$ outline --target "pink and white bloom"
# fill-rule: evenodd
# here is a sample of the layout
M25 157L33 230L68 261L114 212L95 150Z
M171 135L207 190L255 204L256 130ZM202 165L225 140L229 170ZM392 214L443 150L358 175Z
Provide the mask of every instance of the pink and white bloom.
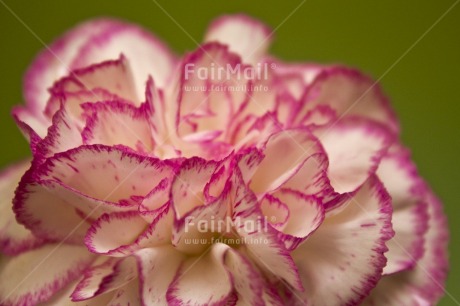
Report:
M158 39L136 25L106 19L90 21L77 26L40 54L26 73L24 87L25 105L14 108L13 117L30 143L32 158L4 170L0 178L0 245L2 253L0 268L0 305L356 305L434 305L443 294L447 268L447 226L440 202L417 172L407 150L400 143L398 121L385 96L372 79L348 67L287 63L266 55L272 36L270 28L246 16L223 16L212 23L198 49L179 58Z

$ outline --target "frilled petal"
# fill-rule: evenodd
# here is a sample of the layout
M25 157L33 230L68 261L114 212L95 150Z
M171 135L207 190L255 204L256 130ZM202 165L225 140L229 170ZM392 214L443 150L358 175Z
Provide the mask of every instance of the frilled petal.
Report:
M415 266L417 261L423 256L424 250L424 238L428 228L428 208L426 202L418 201L412 203L405 207L394 208L396 209L393 215L392 222L395 235L387 244L389 250L386 255L388 262L383 272L385 274L389 274L404 270L409 269Z
M228 248L225 254L224 261L225 266L231 274L233 284L238 296L238 301L236 305L247 305L260 306L265 305L263 299L262 295L265 289L266 281L250 260L238 252L230 248Z
M427 203L423 196L426 186L418 175L415 165L411 162L409 154L399 149L387 155L380 164L377 173L392 198L393 212L392 222L395 235L387 244L389 250L386 254L388 261L387 265L384 269L384 274L389 274L414 267L416 263L423 255L424 236L428 228L428 222Z
M295 114L296 107L298 102L291 96L287 94L280 94L276 96L274 111L276 112L279 122L286 128L287 128L291 127L291 123L292 119Z
M294 129L292 130L285 130L271 136L268 140L263 151L265 156L250 180L250 187L256 193L260 193L274 191L295 175L302 167L307 158L316 153L323 153L321 146L315 137L307 129Z
M151 134L151 128L148 121L148 111L144 108L135 108L134 106L121 102L101 102L90 104L85 106L85 111L87 111L89 117L85 127L81 135L85 144L100 144L112 146L117 145L123 145L144 153L148 153L152 151L154 146Z
M43 140L37 144L35 155L38 158L48 158L59 152L63 152L82 145L82 137L80 131L75 123L75 122L66 108L63 107L55 113L52 119L52 124Z
M173 164L167 161L162 161L156 158L143 156L135 154L122 148L98 145L84 146L56 155L39 168L40 180L55 180L64 184L70 188L90 197L123 205L138 205L131 197L135 195L144 196L163 179L172 175Z
M285 244L288 250L293 250L317 229L323 221L324 217L324 208L321 202L317 198L306 196L299 192L287 189L281 189L272 195L282 203L284 203L289 211L289 216L282 226L276 227L275 228L280 231L278 235Z
M297 305L322 305L326 299L330 305L339 305L356 304L364 298L377 283L381 276L382 270L386 263L384 253L387 249L384 243L394 235L391 228L391 199L382 185L375 176L371 176L367 182L354 193L349 195L341 204L327 214L325 220L312 236L293 252L293 256L299 269L305 291L304 293L297 292L292 295L292 304Z
M399 129L398 122L394 113L389 104L389 102L382 92L378 84L370 78L358 71L343 67L333 67L322 70L315 78L315 79L304 94L302 102L297 112L297 122L301 121L308 112L317 105L327 105L333 108L339 117L347 117L360 116L377 121L386 126L396 133Z
M181 137L197 133L215 131L225 132L232 122L234 117L247 100L246 90L238 90L249 82L241 76L246 66L242 64L238 56L230 52L227 47L218 43L208 43L186 57L182 62L180 79L177 90L177 101L179 109L177 126ZM227 136L223 133L222 137Z
M17 106L12 109L12 114L20 130L32 146L32 150L34 150L34 146L41 138L45 137L47 133L47 129L50 123L43 115L39 114L35 114L29 109L25 107L21 106Z
M440 202L429 192L426 196L426 201L428 204L428 210L429 220L428 225L429 231L426 232L424 245L425 251L423 256L417 263L413 269L391 274L383 277L367 299L365 300L364 305L436 305L438 301L445 293L444 288L448 270L447 248L448 240L448 230L447 221L442 209Z
M167 105L165 105L164 97L161 93L159 88L155 83L152 77L149 77L146 84L145 95L145 102L147 106L151 113L150 118L150 122L152 126L152 134L155 141L156 142L162 145L164 145L168 142L168 138L176 136L176 133L170 135L174 130L177 111L173 114L166 111L170 110ZM177 109L172 105L169 107L175 110Z
M144 196L165 177L169 177L172 173L172 166L168 163L157 159L134 154L122 149L97 145L85 146L56 155L39 166L34 165L26 176L24 176L16 193L15 204L15 210L19 221L24 224L36 234L52 239L74 239L81 241L88 227L84 220L92 221L105 212L117 211L136 210L138 204L134 196ZM56 213L61 218L53 218Z
M173 219L173 213L171 207L167 206L155 216L153 220L150 224L146 223L144 218L136 212L123 212L107 214L100 217L92 226L88 232L86 238L86 245L92 252L121 257L133 254L139 249L151 247L156 247L171 243ZM117 233L114 237L115 231Z
M135 104L140 104L140 97L136 92L134 78L129 61L122 54L119 59L113 60L108 60L101 62L96 62L92 65L79 69L75 70L69 75L56 82L50 90L54 95L61 95L69 92L72 93L79 92L83 90L88 91L92 91L93 89L102 88L110 93ZM102 100L102 97L98 97L97 100Z
M124 254L130 254L139 249L150 247L156 247L172 243L171 242L173 233L172 229L174 218L174 214L171 206L168 203L161 211L154 214L154 218L149 225L145 231L130 245L124 246L126 247L121 247L118 251Z
M177 61L175 56L165 44L149 32L142 28L133 24L116 21L104 31L95 34L80 50L79 56L75 58L72 64L72 68L81 68L104 60L117 58L120 54L124 54L130 61L136 86L135 88L138 95L142 96L144 92L144 86L149 74L153 77L155 81L160 87L164 87L168 82L175 67Z
M229 188L228 181L231 176L236 163L234 159L235 155L232 153L220 161L219 161L215 171L214 172L205 186L203 191L205 199L209 201L220 197L224 191Z
M239 169L242 177L245 183L248 183L254 175L258 168L265 156L262 151L263 150L251 147L243 150L238 153L235 157Z
M255 64L264 56L271 42L272 30L268 27L259 21L245 15L230 15L220 17L212 22L204 38L205 42L216 41L228 45L231 51L239 54L245 63Z
M137 283L137 279L136 279L138 275L137 262L135 257L125 257L117 262L115 266L112 274L104 278L99 287L98 293L103 294L116 290L115 299L119 298L118 294L123 294L122 289L127 285L132 284L132 282ZM111 303L114 303L113 299ZM133 298L133 303L135 300ZM122 298L126 299L127 297ZM139 292L137 289L137 293Z
M254 146L259 147L263 145L270 136L281 131L282 125L277 121L276 113L268 111L264 115L258 116L251 114L244 118L239 123L236 119L236 124L231 137L231 141L236 149L249 148Z
M163 206L167 204L167 202L169 206L170 190L171 182L172 178L165 178L159 182L158 185L153 188L141 201L139 206L139 210L144 218L149 222L153 221L155 216L155 212L161 211Z
M260 206L263 214L267 218L271 225L277 229L280 229L284 227L288 221L290 216L290 211L288 206L277 197L275 197L267 193L260 201Z
M235 169L232 180L233 190L233 199L232 220L234 220L235 228L236 233L245 241L245 245L248 253L257 263L261 267L277 277L284 280L290 285L299 290L303 290L297 268L289 252L285 247L283 242L279 238L276 230L267 224L259 207L255 196L252 192L248 190L238 169ZM250 228L245 226L250 223Z
M124 245L130 244L145 230L148 225L146 221L141 217L137 211L132 211L130 212L115 212L103 215L93 223L85 238L85 244L91 252L102 254L109 254L114 250Z
M28 70L24 80L24 92L28 107L33 110L34 114L40 114L44 109L49 96L47 89L52 85L55 80L64 76L70 72L71 68L71 63L78 55L82 47L95 35L104 31L113 25L115 21L104 19L96 19L79 25L56 41L38 55Z
M229 188L226 188L218 198L205 205L197 206L182 218L174 221L173 243L177 249L189 254L198 254L205 251L213 242L215 237L221 237L226 234L227 226L219 226L214 224L229 221L226 216L229 206L228 204L230 200ZM198 243L193 242L198 240Z
M93 265L85 270L82 278L77 284L73 286L74 290L69 295L73 301L77 301L86 300L94 297L98 292L101 284L106 277L108 277L114 273L115 266L118 264L119 259L112 258L104 259L101 257L93 263Z
M211 161L207 161L201 158L195 157L186 160L181 166L180 170L174 178L171 188L171 199L177 219L183 219L185 215L196 207L204 205L207 201L204 197L203 190L218 166L217 162Z
M16 221L14 213L12 209L13 204L14 192L22 176L26 171L30 164L29 162L25 161L7 168L1 172L0 177L0 252L9 255L15 255L36 247L44 243L42 239L36 237L27 229Z
M152 248L148 248L140 250L135 254L139 265L139 275L141 290L141 298L144 305L154 304L157 305L163 305L167 304L166 294L169 284L173 281L177 271L185 258L185 256L170 246L163 246L165 247Z
M425 253L418 263L418 267L414 272L417 279L416 284L419 289L418 293L422 300L431 301L435 303L442 297L445 292L444 288L447 276L449 264L448 259L448 254L449 230L446 216L443 211L442 205L439 199L430 191L427 195L428 211L429 219L428 228L430 228L425 237L425 245L424 243ZM426 277L428 272L429 277Z
M329 161L328 176L331 184L336 192L340 193L351 192L366 181L369 176L375 172L380 161L394 140L394 136L384 127L374 122L365 120L352 119L350 120L342 120L330 126L323 127L315 130L315 134L323 146L328 156Z
M38 237L49 240L59 241L63 240L67 242L81 242L85 233L89 226L85 221L86 216L84 216L77 210L65 201L54 195L49 190L56 187L56 185L46 184L39 184L35 182L32 176L32 170L29 170L22 179L16 192L14 200L14 210L18 222L24 225ZM59 218L54 217L59 215Z
M298 169L298 171L283 184L283 188L286 188L301 192L301 193L322 198L335 194L328 177L328 167L329 163L326 153L315 153L304 160L302 164Z
M326 68L320 65L311 63L284 63L278 60L274 59L270 59L275 68L276 75L279 77L280 82L282 82L286 90L296 101L300 100L305 91L307 90L309 85L311 84L322 70Z
M317 126L334 124L334 123L338 118L335 110L327 105L318 105L305 114L305 116L301 120L301 125L312 127L316 127Z
M39 248L19 255L11 258L2 258L2 268L0 272L0 301L2 301L2 305L34 305L49 299L57 292L79 276L93 260L93 255L87 251L84 247L56 244L50 244Z
M110 267L110 271L106 271L99 269L95 270L94 268L86 271L83 279L77 286L71 296L73 301L78 301L85 300L89 298L119 289L126 285L137 277L137 263L135 257L126 257L111 263L107 263Z
M184 261L178 270L173 281L170 285L167 292L168 304L179 305L185 304L192 305L207 305L231 303L235 298L233 294L234 287L231 275L225 267L223 263L225 253L227 246L219 243L213 245L210 250L201 257L192 257ZM200 291L195 289L200 287Z
M100 101L121 101L122 98L102 88L94 88L71 92L63 92L59 91L55 92L51 91L51 96L44 111L45 115L50 118L64 105L71 117L79 127L83 127L84 121L84 110L82 105L86 103L94 103ZM125 101L126 103L130 103L129 101Z

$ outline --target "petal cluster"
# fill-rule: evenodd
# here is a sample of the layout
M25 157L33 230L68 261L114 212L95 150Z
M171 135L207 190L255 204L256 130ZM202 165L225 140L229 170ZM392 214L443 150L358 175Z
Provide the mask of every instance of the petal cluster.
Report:
M0 246L2 253L0 268L0 305L349 305L432 305L442 296L447 267L447 227L441 204L420 176L399 138L399 124L386 96L371 78L352 68L304 63L287 63L266 54L273 34L267 26L244 15L223 16L211 24L200 47L182 57L175 56L165 44L138 26L108 19L93 20L77 26L40 54L26 73L24 89L25 105L13 108L13 117L30 144L32 159L7 168L0 176Z

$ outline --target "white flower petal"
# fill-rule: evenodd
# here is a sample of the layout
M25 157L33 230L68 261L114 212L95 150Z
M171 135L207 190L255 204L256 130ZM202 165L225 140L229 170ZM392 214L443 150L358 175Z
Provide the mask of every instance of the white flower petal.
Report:
M231 51L238 53L246 63L255 64L263 57L269 46L272 34L270 29L267 26L256 20L244 15L230 15L218 18L210 25L204 40L205 42L216 41L228 45Z

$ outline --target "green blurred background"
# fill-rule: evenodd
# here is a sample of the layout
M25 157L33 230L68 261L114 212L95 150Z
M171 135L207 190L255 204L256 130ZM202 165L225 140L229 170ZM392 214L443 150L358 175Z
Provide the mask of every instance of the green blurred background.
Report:
M1 167L29 155L28 147L9 115L12 105L22 102L21 84L23 73L35 55L43 46L40 40L49 43L64 31L80 21L97 16L113 16L136 22L153 31L179 53L196 48L194 40L199 42L209 21L221 14L243 12L261 19L276 29L275 40L271 50L273 54L285 60L342 63L357 67L378 78L384 75L381 81L386 92L391 98L402 123L403 140L412 150L420 171L444 202L451 229L450 257L451 267L447 289L451 296L445 296L440 305L460 305L460 207L457 203L460 179L459 154L460 101L458 94L460 83L460 4L456 5L433 27L436 22L456 1L451 0L421 1L322 1L318 0L296 1L220 1L216 0L174 1L147 0L130 2L117 0L107 1L88 0L54 1L47 0L29 1L0 0L0 138L1 142L0 163ZM425 33L424 37L410 49ZM29 31L28 26L37 37Z

